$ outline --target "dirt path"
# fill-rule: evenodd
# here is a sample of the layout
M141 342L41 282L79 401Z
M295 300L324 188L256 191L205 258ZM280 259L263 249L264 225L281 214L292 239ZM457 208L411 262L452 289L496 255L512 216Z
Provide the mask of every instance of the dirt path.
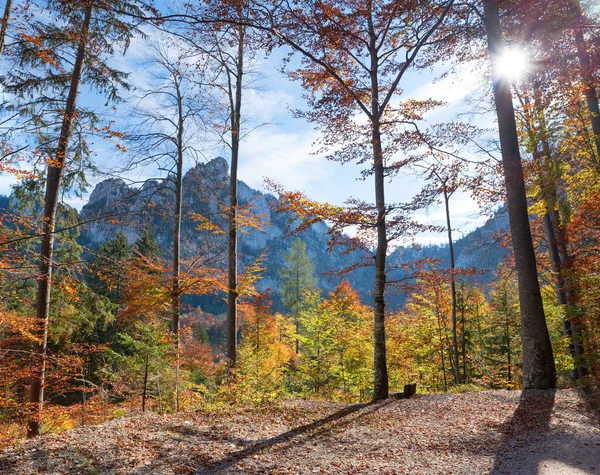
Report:
M232 410L222 414L200 412L173 416L144 415L112 421L100 426L83 428L21 444L0 455L0 474L149 474L310 474L368 474L522 474L567 475L600 473L600 424L581 396L572 390L554 392L531 392L522 397L520 392L490 391L457 395L436 395L418 396L413 399L352 406L310 401L289 401L279 407L263 411Z

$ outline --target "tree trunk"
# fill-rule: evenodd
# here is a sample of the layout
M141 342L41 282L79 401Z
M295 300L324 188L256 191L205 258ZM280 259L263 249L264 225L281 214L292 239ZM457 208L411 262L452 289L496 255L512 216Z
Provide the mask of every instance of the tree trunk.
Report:
M441 312L436 308L437 321L438 325L438 331L440 343L441 362L444 385L444 392L448 391L447 390L447 381L445 364L444 349L441 320Z
M584 88L584 92L592 126L593 138L597 155L594 161L597 168L600 164L600 110L596 87L593 76L593 70L589 53L585 40L583 31L584 25L584 19L579 0L571 0L571 10L575 21L574 30L574 34L578 58L580 65L581 76Z
M383 150L381 140L378 73L379 61L377 50L377 36L375 32L371 15L369 15L369 49L371 64L371 121L373 164L375 183L375 203L377 210L377 220L376 224L377 242L375 261L374 306L374 388L373 401L388 399L389 387L386 356L385 312L386 262L388 241L387 235Z
M11 9L12 5L12 0L6 0L3 18L2 19L2 25L0 31L0 59L3 53L7 34L8 25L10 18Z
M506 187L513 251L518 276L523 352L523 389L545 389L554 388L556 384L556 373L550 340L545 318L537 272L536 259L532 241L528 215L527 200L519 147L515 118L509 80L504 77L499 65L504 45L502 34L497 0L485 0L484 5L485 20L492 75L493 89L498 119L502 157Z
M507 355L507 378L509 385L512 381L512 355L510 331L509 316L509 310L506 304L505 309L505 331L506 335Z
M299 333L299 317L298 313L300 308L300 290L299 275L300 269L296 266L296 297L295 314L294 318L295 322L295 332L296 336L295 343L295 354L298 355L299 353L299 341L298 337Z
M145 354L144 365L144 376L143 381L142 404L142 412L145 412L146 408L147 392L148 379L149 365L149 357L148 353Z
M453 364L455 384L461 384L457 335L457 296L456 289L455 266L455 258L453 244L449 205L449 196L447 190L443 189L446 217L449 248L450 256L451 282L452 310L452 338ZM446 185L444 182L444 188Z
M54 232L58 203L60 191L73 118L76 114L77 96L85 58L93 7L89 4L85 9L83 25L77 51L68 95L55 157L48 163L44 207L43 228L38 280L36 304L36 328L35 332L37 339L34 350L36 357L37 370L32 378L29 399L32 412L29 418L27 432L28 438L36 437L40 432L40 422L43 404L47 350L47 344L53 262Z
M544 215L544 227L553 274L556 294L557 298L557 304L561 307L567 309L567 300L564 281L562 277L562 272L556 237L553 224L549 212ZM565 314L565 318L562 319L562 328L564 336L571 340L572 336L572 329L570 321ZM568 354L574 356L574 346L570 340L567 349ZM574 369L569 371L571 379L577 379L577 370ZM568 314L568 309L564 311Z
M229 367L235 369L237 357L237 300L238 296L237 281L237 224L238 202L238 167L241 121L241 111L243 70L244 66L243 60L245 33L245 28L240 25L238 32L239 36L238 40L237 63L235 90L235 96L232 101L231 122L231 168L229 197L230 201L229 216L228 255L228 301L227 324L227 355Z
M535 116L538 122L539 129L536 134L536 125L534 119L530 118L530 138L534 157L538 164L538 182L547 211L544 217L544 227L555 284L558 305L564 308L564 316L562 320L563 335L571 341L566 349L571 357L582 356L583 351L578 332L572 321L572 317L577 311L574 292L564 273L570 264L570 259L566 245L566 239L562 230L558 208L558 183L559 175L555 172L557 165L551 151L547 126L539 83L535 78L533 82ZM571 378L575 380L586 374L586 368L576 368L570 371ZM541 145L541 155L537 150L538 141Z
M464 291L464 281L461 286L461 323L462 345L462 364L463 368L462 383L465 384L467 383L467 369L466 346L466 309Z
M86 421L86 387L85 380L85 365L82 365L82 370L81 374L82 382L82 404L81 425L85 427Z
M175 387L175 409L177 413L179 409L179 367L180 337L179 333L181 306L181 284L180 280L181 264L181 227L183 183L184 141L184 121L183 100L180 87L179 79L174 77L176 89L178 113L177 146L177 156L175 186L175 212L173 234L173 259L172 282L172 316L171 329L175 339L176 362Z
M179 347L179 335L181 298L180 283L181 261L181 253L180 249L181 241L182 194L183 192L183 160L184 162L183 150L184 122L182 98L178 82L176 86L178 105L177 157L175 185L175 210L173 233L173 244L172 297L172 331L176 338L176 346Z
M374 312L374 400L388 399L388 380L386 356L385 311L386 260L387 252L386 214L384 192L384 171L379 124L373 124L372 132L375 174L376 204L378 212L377 227L377 246L375 260Z

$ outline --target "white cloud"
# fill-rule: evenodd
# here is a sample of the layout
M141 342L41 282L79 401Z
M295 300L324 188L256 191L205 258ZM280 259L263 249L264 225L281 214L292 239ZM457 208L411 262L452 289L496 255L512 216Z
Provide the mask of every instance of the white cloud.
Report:
M289 107L294 107L295 99L294 97L282 89L268 90L262 90L250 89L244 92L244 99L243 112L245 116L249 116L252 120L259 123L268 122L274 122L279 120L286 115Z
M260 189L264 188L264 179L268 178L283 185L286 189L293 189L306 190L321 185L329 180L332 171L323 158L312 154L314 151L312 143L316 137L314 133L306 133L300 134L283 131L274 127L265 127L254 132L244 141L241 147L240 172L240 179L246 182L251 187Z

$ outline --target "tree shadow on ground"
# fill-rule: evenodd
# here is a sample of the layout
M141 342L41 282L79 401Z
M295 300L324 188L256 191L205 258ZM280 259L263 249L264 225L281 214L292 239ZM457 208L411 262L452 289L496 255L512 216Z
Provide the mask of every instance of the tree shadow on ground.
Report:
M346 407L324 418L302 426L296 427L286 432L265 440L258 441L241 450L229 454L225 457L207 466L202 467L198 469L197 474L207 474L226 473L229 468L241 461L275 446L284 448L292 443L298 443L297 438L306 434L317 432L321 434L328 432L335 429L339 429L367 416L394 402L393 400L385 400L387 401L364 404L357 404ZM348 417L355 414L355 417Z
M506 474L516 475L523 474L531 475L548 473L573 474L599 473L600 465L600 441L594 439L594 435L585 433L573 434L559 428L551 428L551 418L555 404L555 391L531 391L523 391L517 408L512 418L501 430L503 436L495 456L492 473L495 475Z

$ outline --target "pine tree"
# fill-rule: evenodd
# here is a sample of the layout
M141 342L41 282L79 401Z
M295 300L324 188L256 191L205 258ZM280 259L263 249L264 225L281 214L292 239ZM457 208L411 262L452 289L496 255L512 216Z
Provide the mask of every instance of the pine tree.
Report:
M316 285L316 280L314 274L314 266L310 258L306 252L306 243L297 237L293 242L289 251L285 259L285 265L280 272L280 276L282 280L281 287L281 299L292 318L296 329L296 334L300 334L300 324L299 317L304 293L315 289ZM299 351L299 340L296 338L296 355Z
M91 267L92 273L89 279L91 288L97 293L107 297L114 303L119 303L123 295L124 288L126 284L125 278L127 269L131 262L133 252L132 248L123 232L119 232L113 239L105 243L96 251L94 261Z

